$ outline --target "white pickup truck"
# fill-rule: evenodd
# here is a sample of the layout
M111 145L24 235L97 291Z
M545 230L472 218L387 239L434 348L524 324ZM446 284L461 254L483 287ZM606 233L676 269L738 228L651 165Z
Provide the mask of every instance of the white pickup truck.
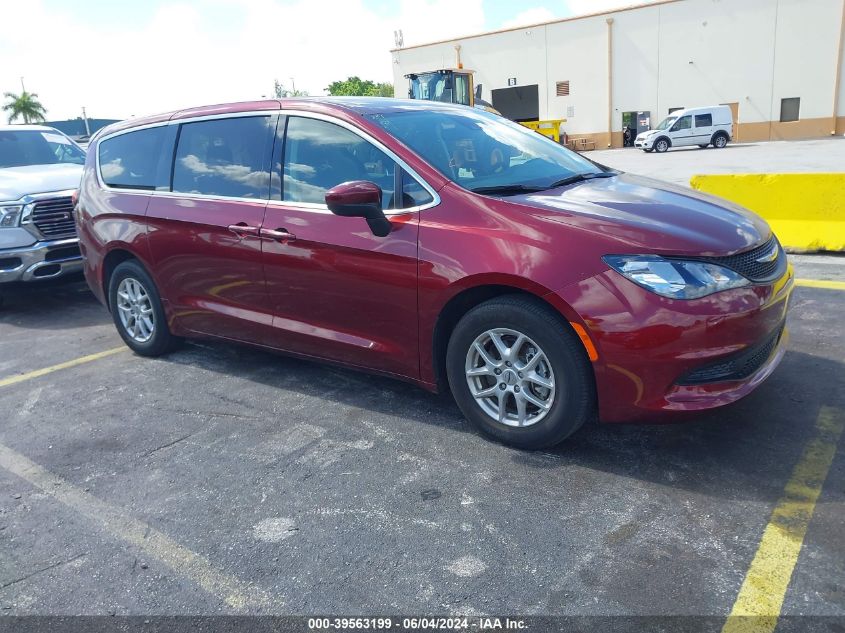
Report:
M56 277L81 270L82 263L74 221L72 196L79 187L86 153L69 138L54 128L35 125L0 125L0 301L2 301L3 286L9 282L29 282Z

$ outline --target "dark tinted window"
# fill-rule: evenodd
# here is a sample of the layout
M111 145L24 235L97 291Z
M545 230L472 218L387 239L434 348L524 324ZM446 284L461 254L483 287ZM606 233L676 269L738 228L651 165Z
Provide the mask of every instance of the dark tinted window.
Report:
M800 102L800 98L783 98L781 104L780 122L799 121Z
M691 116L688 115L680 118L675 124L672 129L672 131L686 130L691 128Z
M172 191L184 193L193 193L231 197L264 199L268 197L270 176L265 164L272 136L268 129L272 119L269 115L252 117L216 119L183 124L180 131L173 171Z
M166 130L165 125L122 134L103 141L99 144L99 153L100 173L107 186L137 189L154 189L156 172L162 143Z
M424 205L430 203L433 199L430 193L418 182L406 172L402 171L402 189L403 195L402 208L407 208Z
M71 140L59 132L51 130L38 131L32 130L25 131L0 131L0 168L47 164L64 163L85 164L85 154L80 148L73 144Z
M395 162L382 151L350 130L326 121L301 117L289 117L287 127L283 173L283 197L284 201L325 204L325 193L338 184L349 181L364 180L378 184L383 191L383 208L394 208Z
M709 114L695 115L695 127L712 127L712 115L708 113Z

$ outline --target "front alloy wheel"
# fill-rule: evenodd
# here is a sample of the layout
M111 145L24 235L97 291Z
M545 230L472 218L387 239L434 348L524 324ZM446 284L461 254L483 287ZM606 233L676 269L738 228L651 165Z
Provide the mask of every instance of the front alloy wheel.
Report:
M466 356L466 379L471 393L484 413L497 422L510 426L525 427L538 423L547 415L554 401L555 393L555 382L554 373L544 352L534 341L519 331L507 328L498 328L486 331L476 338Z
M658 153L663 153L668 151L669 145L668 141L664 139L660 139L655 143L654 148Z
M570 326L555 309L535 297L517 294L500 296L486 301L471 309L459 320L451 334L446 351L446 371L449 385L456 402L468 420L482 433L507 444L526 449L540 449L558 444L595 416L595 394L592 370L583 345Z

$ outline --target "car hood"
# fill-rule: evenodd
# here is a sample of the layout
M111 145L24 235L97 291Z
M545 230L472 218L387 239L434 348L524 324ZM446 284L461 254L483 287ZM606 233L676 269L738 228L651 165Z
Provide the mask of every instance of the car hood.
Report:
M759 245L771 236L771 229L764 220L752 212L725 200L682 187L638 176L622 174L615 177L589 180L562 188L506 198L528 212L554 222L565 224L617 242L620 253L652 253L709 256L729 255Z
M74 189L79 187L83 169L82 165L63 163L58 164L34 165L18 167L0 168L0 202L16 201L27 195Z

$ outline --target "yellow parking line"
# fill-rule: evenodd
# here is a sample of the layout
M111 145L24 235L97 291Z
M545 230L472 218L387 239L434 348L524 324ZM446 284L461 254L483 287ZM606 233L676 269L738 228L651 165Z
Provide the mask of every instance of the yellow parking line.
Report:
M822 406L815 426L816 434L805 448L765 529L759 546L728 618L721 633L771 633L775 629L788 585L799 555L807 529L845 426L845 416L841 410Z
M0 466L30 483L62 503L83 515L116 537L136 547L150 557L156 559L220 599L231 608L238 611L271 605L270 597L257 587L219 569L206 559L174 541L174 540L143 522L130 516L118 508L84 491L65 480L51 473L12 449L0 444ZM272 602L276 606L281 606L281 600Z
M81 357L73 360L30 372L10 377L4 379L0 379L0 388L19 383L55 372L61 370L73 367L101 359L105 357L119 353L129 348L122 346L97 353Z
M796 279L795 283L798 286L814 288L818 288L836 290L845 290L845 282L839 281L804 279Z

